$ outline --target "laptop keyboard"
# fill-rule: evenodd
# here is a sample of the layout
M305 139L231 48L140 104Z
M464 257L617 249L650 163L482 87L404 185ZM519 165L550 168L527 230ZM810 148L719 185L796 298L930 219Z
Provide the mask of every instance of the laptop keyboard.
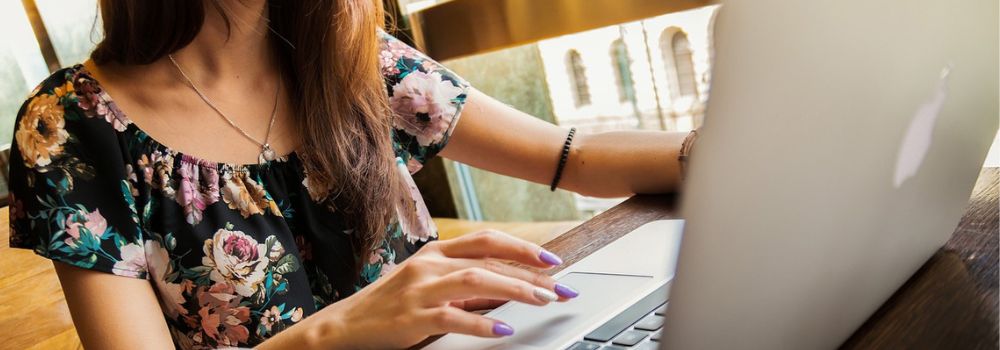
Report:
M609 350L626 349L655 350L659 349L660 336L664 322L664 314L668 304L666 297L669 284L665 284L659 288L586 335L583 340L576 342L565 350Z

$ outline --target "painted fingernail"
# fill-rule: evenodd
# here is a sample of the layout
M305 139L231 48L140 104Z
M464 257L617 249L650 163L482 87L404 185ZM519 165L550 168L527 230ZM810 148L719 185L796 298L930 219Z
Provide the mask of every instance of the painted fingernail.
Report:
M557 283L554 289L555 293L559 296L567 298L574 298L579 296L579 292L572 288L568 286L561 284Z
M563 263L562 259L553 253L546 250L542 249L539 255L540 260L550 265L559 265Z
M495 335L504 336L509 336L514 334L514 329L508 325L502 322L496 322L493 326L492 330Z
M535 297L541 300L548 302L554 301L558 299L558 295L551 290L539 287L535 287L533 293Z

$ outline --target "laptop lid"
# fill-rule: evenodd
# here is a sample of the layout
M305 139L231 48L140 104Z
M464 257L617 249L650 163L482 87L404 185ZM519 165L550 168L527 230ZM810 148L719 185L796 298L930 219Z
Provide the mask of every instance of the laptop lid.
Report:
M663 337L669 349L802 349L835 348L859 326L949 238L962 212L998 124L998 3L994 0L947 1L917 0L903 2L859 0L819 1L727 1L716 15L713 81L703 129L693 152L682 212L687 221Z

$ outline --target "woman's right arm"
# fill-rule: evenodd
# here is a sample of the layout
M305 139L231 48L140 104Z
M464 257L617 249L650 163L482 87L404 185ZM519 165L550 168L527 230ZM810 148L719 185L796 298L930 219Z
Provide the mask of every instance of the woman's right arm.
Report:
M553 266L554 259L542 257L547 253L535 244L495 231L486 231L447 241L430 243L388 275L352 296L330 306L262 343L259 349L287 349L320 348L330 349L387 348L404 348L418 343L429 336L447 333L459 333L488 337L509 335L502 322L464 310L461 306L465 301L513 300L534 305L544 305L555 300L575 296L575 292L565 286L556 287L556 282L545 274L508 265L503 261L511 261L543 269ZM76 267L56 261L55 265L76 329L85 349L170 349L175 348L154 291L148 280L129 278Z
M544 270L559 263L559 259L535 244L495 231L484 231L452 240L429 243L386 276L351 296L327 307L262 343L258 349L314 348L335 349L381 349L410 347L430 336L448 333L458 333L484 337L500 337L512 334L514 330L504 323L466 310L462 306L471 301L482 305L484 301L511 300L539 306L577 296L568 286L558 286L555 280L545 274L512 266L504 262L516 262Z
M85 349L173 349L174 346L155 293L148 280L123 277L103 272L79 268L54 260L55 268L58 276L78 334Z
M134 182L128 181L123 147L118 144L118 135L110 117L105 118L108 108L98 108L94 103L100 100L93 89L75 85L79 81L73 70L61 70L43 81L18 111L9 161L9 191L10 247L31 249L37 254L52 259L80 339L87 349L173 349L169 332L152 285L148 279L144 254L145 237L140 227L132 193Z

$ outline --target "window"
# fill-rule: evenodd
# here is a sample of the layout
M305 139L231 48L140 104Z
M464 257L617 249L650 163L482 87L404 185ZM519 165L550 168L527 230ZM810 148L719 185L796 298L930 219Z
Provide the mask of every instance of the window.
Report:
M614 65L617 89L620 102L624 103L633 99L635 94L632 74L631 69L631 61L629 57L628 52L623 40L619 39L612 43L610 54Z
M73 1L55 0L34 0L46 31L57 56L60 66L69 66L86 61L95 44L103 38L102 23L98 13L98 5L96 0L77 0Z
M676 30L667 29L661 37L661 48L664 58L664 63L668 65L667 70L673 72L674 81L671 82L673 94L676 96L697 96L697 84L693 64L691 47L686 34L682 31L674 29Z
M72 1L56 0L26 0L22 1L0 1L0 32L4 32L4 39L0 45L0 81L4 82L0 87L0 159L0 206L6 205L7 191L6 167L16 114L32 88L50 74L51 70L81 62L86 59L100 35L92 36L92 29L100 27L97 17L97 0ZM45 51L40 48L40 42L44 43ZM45 28L36 32L33 27Z
M693 65L692 55L689 42L685 33L681 31L674 33L671 43L675 69L676 68L679 91L682 96L689 96L697 94L696 80Z
M567 67L569 78L570 76L574 102L576 107L586 106L591 104L591 99L584 66L580 54L575 50L571 50L567 55Z

